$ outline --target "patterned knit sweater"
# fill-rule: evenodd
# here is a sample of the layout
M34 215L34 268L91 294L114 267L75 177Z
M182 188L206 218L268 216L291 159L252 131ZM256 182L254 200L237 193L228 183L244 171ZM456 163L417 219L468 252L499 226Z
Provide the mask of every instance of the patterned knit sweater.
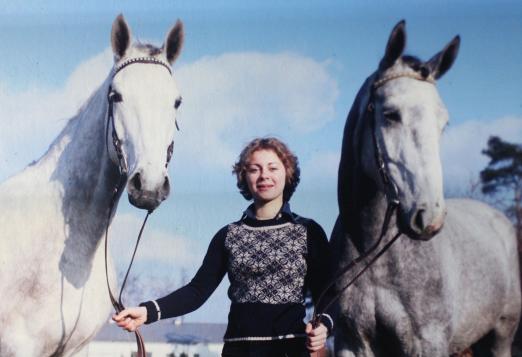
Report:
M160 299L139 304L147 308L148 316L147 323L162 319L183 315L195 310L203 304L217 287L226 273L230 282L228 293L231 303L225 341L264 340L291 338L304 336L305 294L309 289L315 301L330 277L328 268L329 256L326 236L322 228L312 220L301 217L291 212L286 203L278 217L270 220L256 220L251 206L241 219L222 228L213 238L200 268L189 284ZM326 314L321 321L331 330L333 324Z

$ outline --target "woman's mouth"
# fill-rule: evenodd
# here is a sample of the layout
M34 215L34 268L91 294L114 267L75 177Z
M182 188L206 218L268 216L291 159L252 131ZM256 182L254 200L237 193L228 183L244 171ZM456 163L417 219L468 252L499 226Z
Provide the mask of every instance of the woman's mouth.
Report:
M274 186L272 185L258 185L257 188L259 191L265 191L270 189Z

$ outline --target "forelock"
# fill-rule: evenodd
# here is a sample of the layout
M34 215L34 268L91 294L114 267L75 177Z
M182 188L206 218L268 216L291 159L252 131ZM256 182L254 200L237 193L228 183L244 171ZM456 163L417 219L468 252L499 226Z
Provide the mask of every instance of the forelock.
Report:
M162 52L162 48L156 46L151 44L145 43L139 43L139 42L134 45L136 49L142 52L146 55L149 56L156 56Z

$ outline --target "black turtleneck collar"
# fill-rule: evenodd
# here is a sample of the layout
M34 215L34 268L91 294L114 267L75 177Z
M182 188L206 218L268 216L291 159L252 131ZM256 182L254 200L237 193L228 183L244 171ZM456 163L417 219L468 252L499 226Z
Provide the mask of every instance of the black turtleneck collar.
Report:
M290 208L290 204L288 202L284 202L280 210L274 218L264 220L260 220L256 218L254 204L249 205L242 215L241 219L245 224L256 227L269 226L290 222L295 223L295 218Z

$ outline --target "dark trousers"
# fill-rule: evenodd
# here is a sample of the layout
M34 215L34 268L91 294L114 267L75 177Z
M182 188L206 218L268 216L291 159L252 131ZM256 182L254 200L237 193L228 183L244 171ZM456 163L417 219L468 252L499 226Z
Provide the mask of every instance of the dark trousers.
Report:
M267 341L249 341L225 342L222 352L222 357L309 357L309 353L305 345L305 338L295 338L290 339Z

